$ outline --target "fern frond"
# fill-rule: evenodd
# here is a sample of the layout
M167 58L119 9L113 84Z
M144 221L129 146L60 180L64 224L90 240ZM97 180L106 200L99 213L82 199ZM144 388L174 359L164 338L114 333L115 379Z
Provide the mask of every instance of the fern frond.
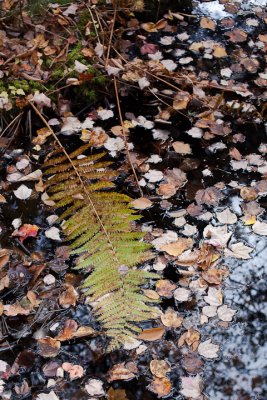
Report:
M48 189L51 193L51 198L56 204L57 208L66 207L59 219L64 221L63 229L72 249L71 254L80 256L75 269L90 269L91 272L84 281L83 285L91 299L94 313L105 330L107 335L111 340L109 350L115 349L140 332L139 322L155 317L156 314L151 302L141 291L141 286L151 279L158 279L157 275L137 268L138 264L148 258L149 245L142 241L144 233L133 230L132 222L140 218L129 205L131 198L125 195L112 191L114 184L110 181L117 177L117 172L109 169L110 162L103 160L105 153L85 155L91 146L87 144L68 154L64 148L56 148L46 161L45 166L46 174L52 175L47 181Z

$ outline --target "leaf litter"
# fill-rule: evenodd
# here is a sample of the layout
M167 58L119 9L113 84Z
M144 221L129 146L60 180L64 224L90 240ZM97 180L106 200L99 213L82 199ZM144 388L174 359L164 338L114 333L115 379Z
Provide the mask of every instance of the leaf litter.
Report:
M82 324L78 310L81 306L89 313L86 296L81 289L81 279L70 269L66 271L64 257L46 259L38 243L43 240L52 250L60 239L60 223L55 219L53 228L45 219L41 221L31 215L31 208L42 203L49 218L51 201L30 184L17 186L20 181L38 181L43 177L40 169L33 170L37 159L49 143L50 132L37 130L32 143L36 149L29 155L24 149L19 156L7 154L10 165L5 164L6 176L1 183L2 208L12 197L29 202L29 211L12 213L12 220L22 218L20 224L14 226L15 232L4 230L10 240L18 239L28 252L22 256L12 252L10 265L8 249L1 249L1 271L2 313L12 328L12 318L23 316L34 329L35 344L23 343L45 363L49 357L56 362L55 388L49 390L49 382L45 380L46 391L40 390L36 398L46 400L62 399L61 385L77 381L83 392L98 398L106 395L107 383L137 379L143 371L149 390L159 397L171 398L179 392L186 398L203 398L202 374L187 363L187 367L179 371L179 387L174 383L171 373L171 353L165 349L182 350L184 359L192 357L201 370L204 359L216 359L224 345L213 338L212 326L234 321L237 311L224 303L223 281L228 275L223 263L229 259L246 260L253 257L255 243L249 240L252 235L267 236L263 199L267 191L266 178L265 144L260 133L256 148L251 149L248 126L260 132L262 125L264 90L266 86L266 74L261 64L264 55L266 39L262 29L264 18L261 10L253 11L240 23L241 14L235 17L237 4L223 5L213 1L197 6L206 15L195 19L169 11L159 22L138 23L131 14L120 23L131 33L127 36L128 44L119 38L121 48L126 47L121 59L115 52L108 61L109 74L119 77L125 84L120 87L120 96L137 95L147 99L153 112L126 104L122 119L128 131L130 152L144 161L135 164L140 186L145 187L145 197L136 194L128 165L117 159L127 157L122 127L115 129L118 124L114 107L106 104L91 108L87 115L75 117L62 100L61 109L50 121L67 138L77 136L85 142L92 141L96 148L104 146L110 156L118 160L118 167L126 172L125 186L134 196L133 207L144 211L147 237L161 257L153 265L163 276L156 285L156 292L162 299L162 312L154 326L146 325L136 341L128 346L129 361L116 360L110 364L108 375L88 374L86 361L77 362L67 355L71 344L83 346L79 338L85 337L89 344L90 353L105 353L103 338L97 336L98 329L90 319L90 325ZM68 25L79 12L79 5L73 4L67 7L58 6L52 12L57 23ZM38 54L33 52L33 59L50 53L46 40L58 51L52 38L30 29L29 35L39 40ZM30 99L41 109L54 109L55 105L46 93L36 91ZM101 60L106 51L106 47L95 43L92 51L84 41L83 54L97 55ZM12 382L8 373L2 382L9 385L5 395L15 396L19 389ZM76 59L73 68L73 74L84 74L89 67ZM1 94L1 108L5 110L12 106L9 89L8 96ZM5 292L20 289L19 301L5 299ZM128 398L126 389L109 388L109 397L119 390L122 398ZM205 31L200 41L192 34L192 28ZM217 14L206 14L210 3L216 3ZM16 364L14 360L2 365L5 373ZM31 335L22 325L17 325L23 338ZM139 363L138 355L146 356L146 369ZM23 380L25 391L32 391L31 382ZM10 332L9 338L12 347L17 334ZM18 367L24 366L22 354L17 361ZM152 288L146 288L149 298L154 297ZM140 146L139 134L148 136ZM30 75L46 74L37 68ZM164 300L177 301L166 308ZM153 263L145 260L144 267L150 269ZM236 18L240 26L234 27L230 22ZM165 79L164 85L159 85L156 78ZM210 338L206 340L205 329L209 330ZM231 202L235 198L238 203L238 208ZM21 368L21 379L27 379ZM75 313L71 323L69 312ZM52 315L46 328L48 313ZM98 363L98 356L94 355L94 364ZM136 94L137 88L142 94Z

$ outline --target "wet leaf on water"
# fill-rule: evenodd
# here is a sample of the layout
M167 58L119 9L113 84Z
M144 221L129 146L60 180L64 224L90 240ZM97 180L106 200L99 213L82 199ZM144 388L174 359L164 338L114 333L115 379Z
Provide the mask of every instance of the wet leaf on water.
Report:
M176 288L176 285L170 282L169 280L165 279L161 279L156 282L156 290L159 295L163 297L171 298L173 296L173 292Z
M191 295L191 291L185 288L177 288L174 292L173 294L175 299L180 302L184 302L188 301Z
M64 362L62 365L63 370L67 372L69 375L70 380L72 381L76 379L81 378L84 374L84 370L82 366L76 364L72 364L68 362Z
M178 346L180 347L186 344L190 347L192 351L195 351L199 345L200 335L201 337L200 332L191 327L186 332L181 335L178 341Z
M135 200L131 202L131 204L133 208L143 210L148 208L152 206L153 204L149 199L142 197L141 198L135 199Z
M171 371L171 369L169 365L166 361L162 360L159 360L155 359L150 362L150 370L153 375L158 378L162 378L166 377L166 374Z
M97 396L97 397L106 395L103 387L103 383L101 380L95 379L90 379L86 385L85 384L85 389L90 396Z
M228 208L221 212L217 212L216 215L219 222L223 224L233 224L237 222L237 216L233 213L228 209Z
M60 341L52 338L50 337L46 337L37 340L38 342L39 349L41 356L46 357L56 357L59 352L60 348Z
M77 322L71 319L69 319L65 321L63 329L59 333L55 338L57 340L61 341L65 341L73 338L77 330L78 326Z
M190 353L186 353L183 357L182 364L184 369L189 373L193 373L193 374L201 372L202 369L204 364L202 360L198 357L196 353L188 352Z
M108 379L107 377L108 382L112 382L118 380L129 380L134 379L138 371L136 364L132 362L125 363L120 363L113 366L108 372Z
M199 354L206 358L210 359L217 358L218 354L217 354L219 350L219 346L211 342L211 339L209 339L205 341L200 343L198 347L198 350Z
M192 152L191 146L188 144L180 141L176 141L172 143L172 145L176 153L185 155L187 154L191 154Z
M156 394L157 394L158 397L161 398L168 395L171 392L172 388L171 382L166 378L155 378L151 383L148 388L149 388L149 390Z
M36 237L38 233L39 229L40 228L36 225L28 224L24 224L17 230L12 233L12 236L19 237L20 242L22 242L29 237Z
M216 23L212 20L206 17L202 17L200 21L200 24L201 28L206 29L213 30L213 32L216 28Z
M256 221L254 225L252 227L253 232L259 235L267 236L267 223L259 221Z
M169 328L177 328L181 326L183 321L183 317L181 316L171 308L168 308L165 313L161 315L161 320L164 325L165 326Z
M30 197L32 193L32 189L28 188L26 185L22 184L18 189L13 191L16 197L21 200L25 200L29 198Z
M211 225L207 225L204 230L203 233L204 238L206 238L206 242L211 245L215 247L222 248L226 247L229 240L232 235L232 232L228 232L227 227L227 225L215 227Z
M228 36L230 41L235 43L239 43L243 42L247 40L247 33L244 31L240 29L236 28L229 32L225 33L226 36Z
M161 339L165 332L165 329L162 327L157 327L149 329L144 329L138 338L145 341L155 341Z
M202 389L202 382L201 377L198 375L194 377L181 377L181 380L182 388L180 391L181 394L187 398L193 399L197 399L200 397Z
M249 259L251 258L250 254L253 250L254 249L250 247L241 242L237 242L239 243L232 244L230 247L230 250L226 248L224 252L226 256L228 256L240 259Z
M212 306L218 306L222 305L223 299L222 293L221 289L217 289L213 287L210 287L208 290L208 295L204 297L205 302Z
M218 205L219 201L223 199L223 194L215 187L210 187L208 188L199 190L196 192L195 199L198 204L210 205L214 205L214 206Z
M56 395L54 391L50 391L49 393L42 393L38 394L36 400L60 400L58 396Z
M234 316L237 311L232 309L226 305L222 305L224 306L219 307L217 311L218 316L220 320L228 322L232 321L233 316Z
M178 240L174 242L164 245L161 246L160 250L163 251L167 252L169 255L176 256L176 257L180 255L186 250L190 249L192 247L193 243L192 239L188 238L189 239L183 238L178 238Z

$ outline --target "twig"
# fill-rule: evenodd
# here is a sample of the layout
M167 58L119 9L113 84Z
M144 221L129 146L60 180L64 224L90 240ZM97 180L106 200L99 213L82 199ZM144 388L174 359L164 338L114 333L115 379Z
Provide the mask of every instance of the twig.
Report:
M116 20L117 10L117 3L116 3L114 8L114 12L112 25L110 34L108 46L106 58L105 64L105 68L106 68L109 60L111 46L113 35Z
M118 93L117 82L115 75L113 80L114 82L114 86L116 98L117 106L119 114L120 122L121 124L123 137L128 160L129 162L135 178L138 188L140 192L141 196L143 196L143 193L138 181L138 178L132 162L129 150L129 148L126 136L123 120L120 104L119 95Z
M16 54L7 59L2 65L3 66L4 66L10 62L17 58L26 57L32 53L38 46L38 43L36 43L32 48L26 51L19 54Z
M22 112L16 116L7 126L3 131L4 132L1 132L0 136L1 138L4 134L16 121L18 119L23 115L23 112Z

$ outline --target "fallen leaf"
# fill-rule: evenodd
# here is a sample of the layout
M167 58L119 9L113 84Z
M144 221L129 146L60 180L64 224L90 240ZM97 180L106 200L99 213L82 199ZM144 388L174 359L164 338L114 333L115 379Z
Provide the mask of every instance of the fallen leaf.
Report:
M194 377L181 377L182 390L180 390L180 393L187 398L193 399L197 399L200 397L202 388L202 382L201 377L198 375Z
M77 330L78 326L77 322L71 319L69 319L65 321L63 330L61 330L57 336L54 338L60 341L65 341L73 338Z
M171 391L172 387L171 382L166 378L155 378L151 383L148 388L149 388L149 390L156 394L160 398L167 396Z
M68 372L70 380L72 381L76 379L81 378L84 374L84 370L82 366L74 364L72 364L68 362L64 362L62 365L63 370L67 372Z
M59 352L60 348L60 341L50 337L47 337L43 338L37 339L40 353L43 357L56 357Z
M218 205L219 201L223 199L223 195L222 194L217 188L213 187L209 187L209 188L199 190L196 192L195 199L198 204L210 205L214 205L214 206Z
M44 106L49 107L51 107L51 99L44 94L45 93L41 93L37 91L36 91L32 99L32 100L38 107L43 108Z
M267 223L259 221L256 221L254 225L252 227L253 232L259 235L267 236Z
M206 358L210 359L217 358L218 355L217 354L219 350L219 346L215 344L211 343L211 339L209 339L205 341L200 343L198 347L198 350L199 354Z
M176 110L182 110L186 109L188 105L191 98L190 94L188 92L180 91L175 95L173 102L173 108Z
M105 396L105 392L103 387L103 383L101 380L95 379L89 379L88 383L85 385L85 389L90 396L96 396L98 397Z
M222 305L223 298L221 289L217 289L213 287L210 287L208 290L208 295L204 297L205 302L213 306L218 306Z
M204 238L205 238L207 243L215 247L222 248L226 247L227 244L232 234L232 232L228 232L227 227L227 225L215 227L211 225L207 225L204 229L203 234Z
M152 374L158 378L162 378L166 377L166 374L171 371L171 369L169 365L166 361L162 360L155 360L157 359L150 361L150 370Z
M38 394L36 400L59 400L59 397L56 395L54 391L52 391L48 393L42 393Z
M50 228L45 231L45 236L49 239L60 241L61 241L61 239L59 234L60 232L59 228L55 227L52 227Z
M128 400L125 389L114 389L111 387L110 387L107 393L108 395L108 400Z
M30 197L32 193L32 189L28 188L26 185L22 184L17 190L13 191L16 197L21 200L25 200L29 198Z
M68 284L65 284L64 287L65 287L65 291L59 296L59 304L64 308L68 308L71 306L75 306L78 298L78 294L72 285Z
M22 307L19 303L14 303L16 304L12 304L4 305L4 314L11 317L19 315L29 315L30 311L30 309L26 309Z
M218 316L220 320L228 322L232 321L232 319L234 315L237 311L232 309L226 305L222 305L224 306L219 307L217 311Z
M174 310L170 308L168 309L167 309L165 313L160 316L161 320L164 325L165 326L169 328L177 328L181 326L183 321L183 317L181 316Z
M240 29L236 28L229 32L225 33L226 36L228 36L230 41L236 43L240 43L246 41L247 37L247 33L244 31Z
M230 250L226 248L224 252L226 256L228 256L233 257L239 259L249 259L251 258L250 254L253 250L254 249L245 245L241 242L237 242L239 243L232 244L230 247Z
M38 233L39 229L39 227L35 225L27 224L25 224L22 226L17 230L12 233L12 237L13 236L19 237L20 242L22 242L22 244L24 240L29 237L36 237Z
M180 302L185 302L190 298L191 292L190 290L183 288L177 288L174 292L173 294L175 299Z
M176 257L183 253L186 250L190 249L192 246L193 242L191 238L177 238L179 239L175 242L174 242L164 245L161 246L160 250L163 251L167 252L168 254Z
M140 335L139 334L138 338L145 341L153 341L161 339L165 332L165 329L162 327L157 327L149 329L144 329Z
M124 363L120 363L113 366L108 372L108 379L107 377L108 382L112 382L118 380L129 380L133 379L138 371L136 365L132 362L125 363L124 361Z
M192 152L191 146L189 144L179 141L175 141L177 142L173 142L172 145L176 153L185 155L187 154L191 154Z
M169 280L165 279L161 279L156 282L156 290L159 295L163 297L171 298L173 296L173 292L176 288L176 285L170 282Z
M210 19L206 17L202 17L200 21L200 27L204 29L214 30L213 31L216 29L216 23Z
M237 222L237 216L233 213L228 209L228 208L221 212L217 212L216 215L219 222L223 224L233 224Z
M144 197L140 197L140 198L134 200L130 203L133 208L143 210L148 208L152 206L153 204L150 200Z
M188 352L190 353L186 353L183 357L182 364L184 369L189 373L197 373L201 371L203 367L204 364L202 360L193 352Z

